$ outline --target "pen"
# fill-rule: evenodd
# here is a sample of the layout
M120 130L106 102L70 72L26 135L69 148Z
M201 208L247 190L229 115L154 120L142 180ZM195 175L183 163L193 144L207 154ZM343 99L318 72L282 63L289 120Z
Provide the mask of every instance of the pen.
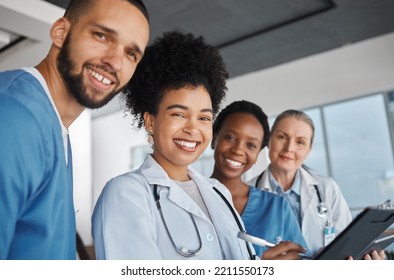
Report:
M244 232L239 232L237 236L241 239L245 241L249 242L256 245L269 247L273 247L277 245L264 239L254 236L251 235ZM302 259L306 259L310 260L314 258L313 257L307 254L301 253L299 253L299 255Z
M239 232L237 236L241 239L254 244L257 245L262 246L273 247L277 245L275 244L270 242L264 239L254 236L248 234L244 232Z

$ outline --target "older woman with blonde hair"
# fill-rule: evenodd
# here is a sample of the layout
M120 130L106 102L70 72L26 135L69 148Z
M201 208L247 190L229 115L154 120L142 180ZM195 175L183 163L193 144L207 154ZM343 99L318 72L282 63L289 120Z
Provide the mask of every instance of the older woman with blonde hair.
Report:
M271 136L268 144L270 164L266 170L248 183L266 191L276 193L286 198L295 214L309 249L315 256L319 249L329 244L339 233L345 229L352 219L348 205L337 183L331 178L317 174L306 167L304 163L312 148L315 128L312 119L302 111L294 110L286 110L277 117L271 129ZM363 259L384 259L384 251L378 252L374 251L369 254L365 255Z

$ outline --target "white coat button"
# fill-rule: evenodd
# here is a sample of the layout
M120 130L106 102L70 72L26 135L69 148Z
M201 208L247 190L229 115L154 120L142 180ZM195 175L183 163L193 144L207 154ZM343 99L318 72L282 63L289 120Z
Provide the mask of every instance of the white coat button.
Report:
M206 236L206 240L210 242L213 241L214 238L212 234L208 233Z

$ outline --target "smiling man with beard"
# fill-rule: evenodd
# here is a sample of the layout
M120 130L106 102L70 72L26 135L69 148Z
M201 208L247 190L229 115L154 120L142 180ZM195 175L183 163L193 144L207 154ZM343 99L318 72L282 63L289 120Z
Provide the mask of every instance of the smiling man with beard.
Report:
M122 89L132 76L143 55L149 36L149 23L147 10L141 0L76 0L71 2L64 16L53 24L50 33L52 45L45 59L35 67L27 67L22 69L0 73L0 233L0 259L76 259L76 231L73 199L71 147L68 138L68 128L85 108L98 108L106 104Z

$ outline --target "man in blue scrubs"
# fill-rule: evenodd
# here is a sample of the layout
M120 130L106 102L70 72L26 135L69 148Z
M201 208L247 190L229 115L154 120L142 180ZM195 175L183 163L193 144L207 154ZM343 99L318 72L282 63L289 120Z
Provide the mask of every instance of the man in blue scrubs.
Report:
M68 128L85 108L98 108L104 105L120 92L132 76L137 65L141 59L149 38L149 23L146 8L140 0L76 0L71 2L64 16L53 23L50 33L52 44L47 57L35 67L31 67L0 73L0 259L76 259L76 231L73 198L71 149L68 137Z

